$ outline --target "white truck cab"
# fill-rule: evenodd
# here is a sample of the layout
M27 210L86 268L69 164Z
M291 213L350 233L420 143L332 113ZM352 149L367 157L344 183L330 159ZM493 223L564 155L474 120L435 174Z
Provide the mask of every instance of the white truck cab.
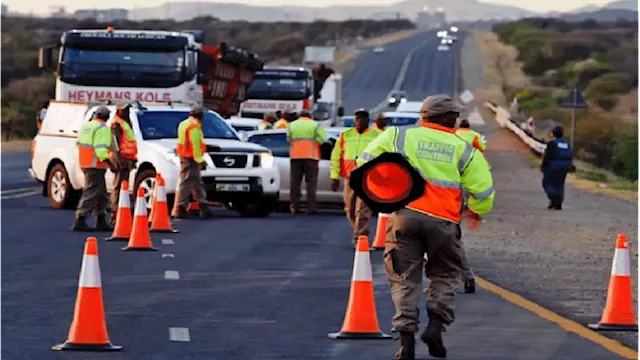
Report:
M223 203L229 208L250 216L268 216L275 208L279 199L280 177L273 156L267 148L256 144L243 142L235 131L215 112L207 110L203 119L203 129L207 151L204 156L207 167L202 173L208 200ZM80 128L90 120L97 107L102 104L56 101L51 101L41 128L32 143L32 166L29 170L29 176L43 183L43 195L48 197L53 208L75 208L84 184L84 175L78 164L77 138ZM176 153L178 124L188 117L189 109L187 104L145 103L135 102L130 111L130 120L138 145L138 157L137 168L132 171L129 181L132 197L141 186L149 203L149 195L155 183L156 173L161 173L165 180L168 199L172 204L179 177L179 160ZM113 179L114 174L108 169L106 176L107 191L114 189ZM110 125L115 114L115 104L107 105L111 112Z

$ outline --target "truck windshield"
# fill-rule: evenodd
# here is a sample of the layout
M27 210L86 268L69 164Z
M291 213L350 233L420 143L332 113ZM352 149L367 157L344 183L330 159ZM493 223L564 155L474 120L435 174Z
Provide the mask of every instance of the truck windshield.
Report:
M170 138L177 139L177 132L180 122L188 118L189 114L187 111L139 111L137 116L143 139L148 140ZM226 122L216 114L207 112L202 119L202 129L205 138L211 138L239 140L236 134Z
M311 94L311 90L308 80L301 79L279 78L270 78L254 77L253 81L247 91L247 99L265 99L288 100L302 100L309 97Z
M165 52L149 50L139 51L127 49L123 50L112 49L106 50L87 49L66 47L63 52L61 64L61 80L70 84L92 86L108 86L153 88L174 87L188 81L185 69L185 50L174 50Z

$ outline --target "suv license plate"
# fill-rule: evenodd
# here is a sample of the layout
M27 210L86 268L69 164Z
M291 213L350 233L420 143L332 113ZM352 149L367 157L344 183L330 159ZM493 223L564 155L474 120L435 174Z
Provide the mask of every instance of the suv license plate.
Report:
M250 186L247 184L216 184L216 191L227 192L246 192L250 191Z

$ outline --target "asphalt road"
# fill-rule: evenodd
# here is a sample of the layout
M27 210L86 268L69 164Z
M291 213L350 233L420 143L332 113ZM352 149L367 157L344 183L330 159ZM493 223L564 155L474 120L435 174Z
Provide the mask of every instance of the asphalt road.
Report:
M1 190L12 190L37 186L38 183L28 177L27 172L31 163L30 153L28 149L20 149L2 153L0 158L1 178Z

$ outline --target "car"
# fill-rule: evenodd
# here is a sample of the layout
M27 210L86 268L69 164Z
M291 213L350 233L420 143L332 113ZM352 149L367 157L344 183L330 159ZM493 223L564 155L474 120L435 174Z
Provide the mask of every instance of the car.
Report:
M249 216L268 216L277 207L280 185L280 179L273 155L267 148L256 144L243 142L235 131L214 111L206 110L202 123L207 152L203 155L208 168L201 172L208 200L221 203L233 210ZM52 207L74 209L78 202L84 183L84 175L78 165L78 154L76 143L80 128L89 121L99 104L93 103L75 103L51 101L43 123L32 143L32 164L28 172L29 176L43 184L43 196L48 197ZM137 167L131 174L129 179L131 194L136 194L139 188L143 189L148 206L157 172L164 176L169 207L173 202L179 175L179 159L176 153L178 124L189 116L189 108L187 104L145 103L136 102L130 112L131 126L138 145L138 158ZM109 169L106 174L107 192L113 191L113 174ZM115 105L106 105L111 111L110 124L115 114Z
M376 46L371 50L375 53L383 53L385 51L384 47L380 46Z
M419 113L422 106L422 101L409 101L399 105L395 110L396 112L411 113Z
M450 49L451 48L447 45L444 45L442 44L437 47L438 52L439 51L449 51Z
M393 93L392 91L388 99L388 106L391 107L396 107L401 103L403 103L407 101L407 93L404 91L394 91Z
M279 208L283 209L288 208L288 204L290 200L290 164L289 151L290 145L286 138L286 130L268 130L247 133L248 142L258 144L269 149L272 153L280 173L280 204ZM321 158L319 162L319 166L317 194L317 201L320 206L337 207L343 207L344 202L343 199L344 182L342 179L339 190L335 192L331 191L330 186L331 182L330 175L330 168L331 164L330 159L333 148L341 132L347 130L347 127L333 127L325 129L329 140L321 146ZM306 186L304 182L302 184L302 199L306 198Z
M262 120L253 118L232 117L224 120L227 124L231 126L238 134L242 140L246 140L246 132L258 130L258 126Z
M441 30L443 31L438 31L437 33L437 37L439 38L446 37L448 33L446 30Z
M390 111L381 113L387 118L388 122L388 126L405 126L414 125L420 118L419 113ZM343 126L347 128L354 126L354 116L345 117L343 121ZM370 119L370 126L376 125L373 119Z

